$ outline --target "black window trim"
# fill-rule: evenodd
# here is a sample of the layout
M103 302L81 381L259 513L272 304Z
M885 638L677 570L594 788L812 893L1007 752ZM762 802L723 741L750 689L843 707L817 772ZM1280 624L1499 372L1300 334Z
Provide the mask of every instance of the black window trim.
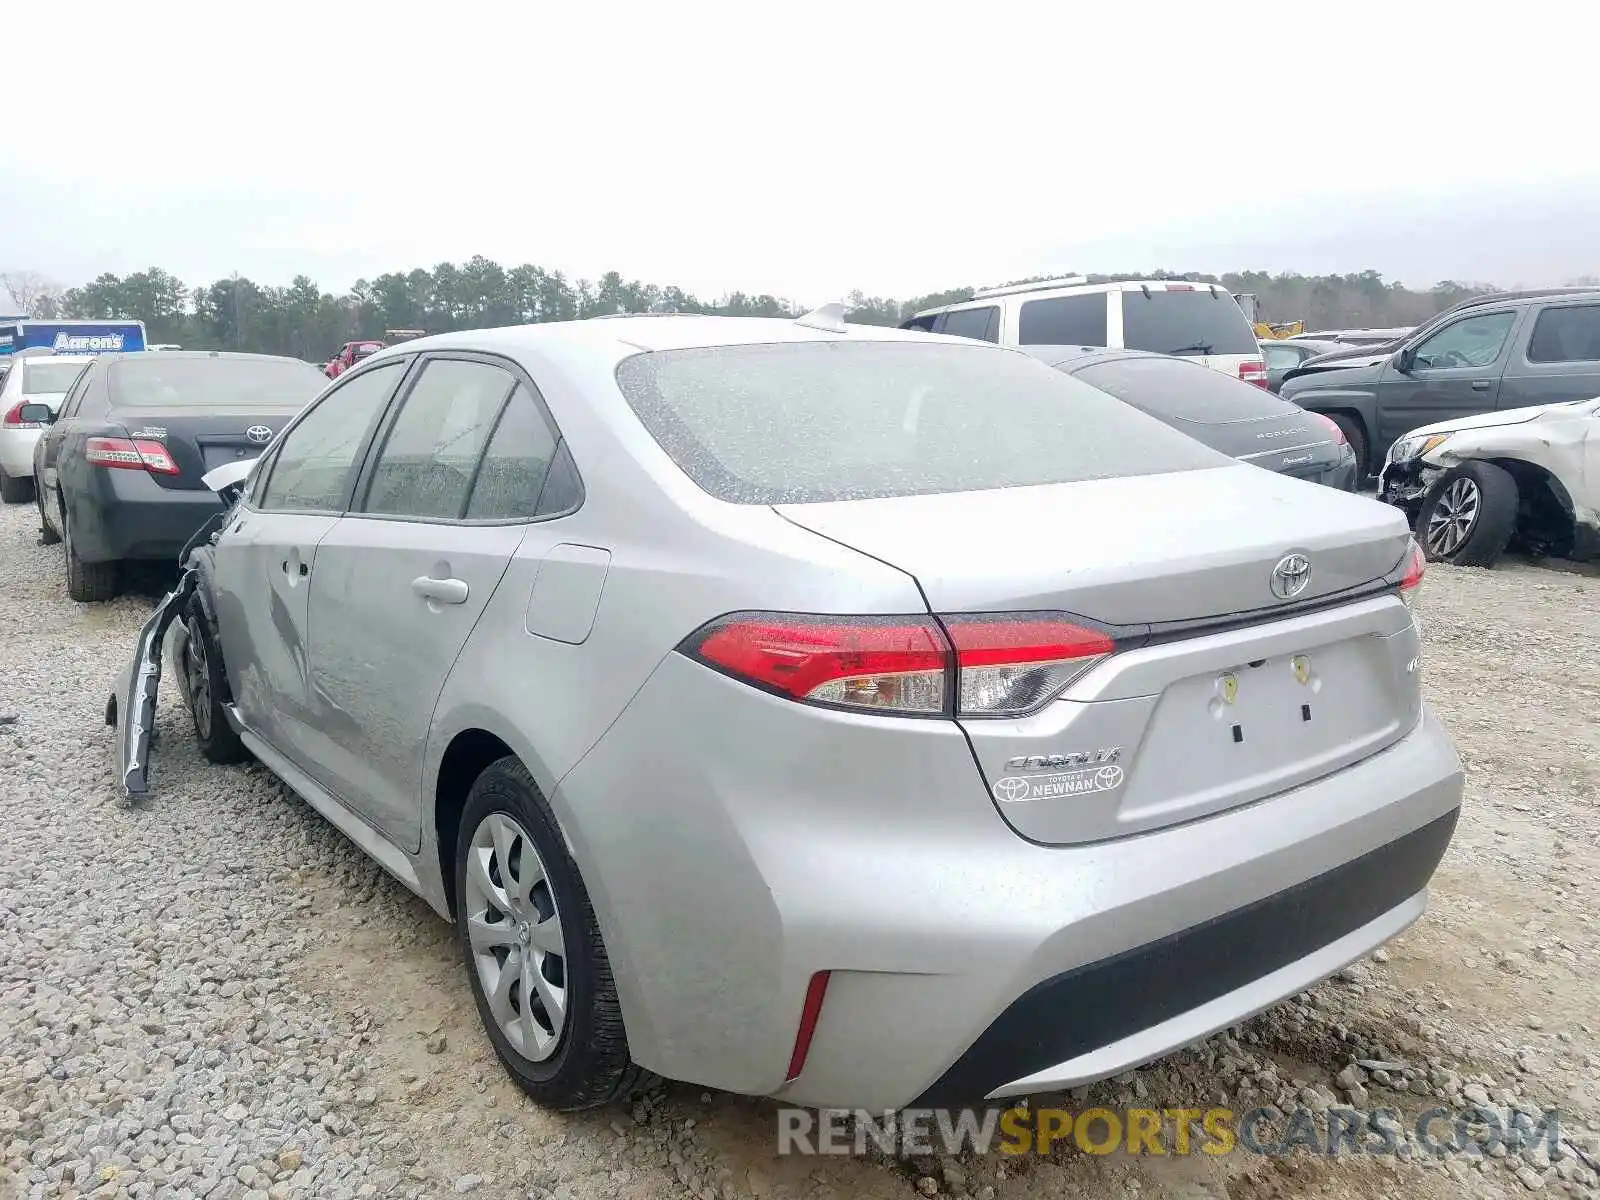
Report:
M1529 306L1533 313L1533 320L1526 338L1518 339L1521 343L1521 358L1526 365L1532 368L1548 368L1569 367L1574 364L1591 363L1596 359L1534 359L1529 352L1538 333L1539 324L1547 313L1578 309L1591 309L1600 310L1600 301L1588 297L1575 299L1565 302L1555 301Z
M577 482L575 503L559 511L506 518L451 518L402 514L370 513L358 510L356 496L365 504L380 450L428 362L439 360L476 361L507 371L516 382L509 388L478 456L461 512L469 508L481 465L518 384L524 386L553 439L552 450L535 504L536 510L558 457L562 454L565 439L536 384L516 360L502 354L478 350L449 348L429 351L418 356L377 425L378 434L365 445L362 464L343 516L354 519L483 528L540 524L576 513L586 500L586 487L574 459L571 465Z
M256 473L256 478L241 504L249 511L265 515L310 516L341 516L348 511L357 485L365 468L376 431L383 427L388 412L414 372L416 364L416 355L403 355L363 365L361 369L344 372L285 426L270 449L271 460ZM271 479L277 467L282 447L295 429L315 411L350 384L372 372L386 370L398 363L400 367L399 380L358 446L352 462L357 469L351 484L347 488L340 509L279 508L261 507L258 497L262 491L270 492Z

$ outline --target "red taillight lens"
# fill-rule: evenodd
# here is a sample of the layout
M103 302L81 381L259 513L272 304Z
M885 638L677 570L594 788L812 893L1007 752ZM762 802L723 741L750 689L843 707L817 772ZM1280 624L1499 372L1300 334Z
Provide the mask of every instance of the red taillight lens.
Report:
M787 698L836 707L910 716L1018 716L1042 706L1117 647L1111 635L1051 614L954 615L939 617L827 617L770 613L739 613L716 620L688 639L680 650L724 673Z
M1241 380L1264 388L1268 386L1268 373L1264 362L1260 360L1245 360L1238 365L1238 376Z
M1309 413L1309 415L1324 425L1337 445L1348 445L1344 432L1337 422L1324 414L1318 413Z
M1114 639L1102 632L1045 614L1016 616L945 616L943 622L955 650L958 670L957 712L961 715L990 716L1013 715L1028 712L1058 695L1070 683L1116 649Z
M0 423L9 428L24 429L35 429L42 428L41 423L32 421L22 421L21 416L21 410L28 401L20 401L5 412L4 417L0 419Z
M1426 570L1426 559L1420 545L1412 538L1408 543L1408 547L1401 580L1399 586L1401 596L1408 606L1413 604Z
M129 439L109 437L89 437L86 443L85 458L88 465L106 468L141 469L154 473L170 475L180 473L166 446L159 442L143 439Z
M931 618L848 618L756 613L736 614L713 623L694 637L686 648L699 659L742 680L795 699L840 706L917 715L938 715L946 712L949 651L941 633Z

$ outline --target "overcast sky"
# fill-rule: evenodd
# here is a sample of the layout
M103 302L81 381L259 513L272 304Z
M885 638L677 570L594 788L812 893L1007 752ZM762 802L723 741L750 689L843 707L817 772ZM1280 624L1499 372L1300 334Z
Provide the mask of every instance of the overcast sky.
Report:
M1315 273L1373 268L1418 287L1443 279L1535 284L1600 273L1600 152L1593 147L1595 41L1577 0L1499 8L1444 3L1234 4L913 3L483 3L79 1L67 7L19 0L7 6L0 88L9 114L0 137L0 269L34 269L66 285L158 264L197 284L237 271L270 284L304 272L332 291L368 275L482 255L594 277L606 270L711 296L736 289L820 302L853 289L896 297L1050 271L1257 268Z

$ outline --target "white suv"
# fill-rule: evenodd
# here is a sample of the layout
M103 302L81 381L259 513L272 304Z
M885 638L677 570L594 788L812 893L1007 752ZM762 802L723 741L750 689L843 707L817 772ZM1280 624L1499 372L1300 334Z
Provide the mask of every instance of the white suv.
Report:
M1009 346L1050 345L1131 349L1194 358L1206 366L1265 388L1268 375L1252 325L1231 293L1216 285L1175 281L1130 281L1090 284L1078 276L1019 284L977 292L971 301L921 311L900 327L975 338Z

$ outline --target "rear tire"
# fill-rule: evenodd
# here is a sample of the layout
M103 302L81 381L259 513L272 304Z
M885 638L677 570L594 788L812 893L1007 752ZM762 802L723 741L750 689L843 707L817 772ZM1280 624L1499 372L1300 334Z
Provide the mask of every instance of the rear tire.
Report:
M215 630L198 600L191 599L186 619L187 634L178 668L183 673L184 685L181 689L190 710L198 744L204 757L214 764L233 764L247 761L251 756L228 720L225 708L231 697Z
M1520 502L1516 481L1507 471L1491 463L1472 461L1447 470L1430 488L1419 509L1414 531L1428 559L1458 566L1491 567L1501 556L1515 531Z
M495 761L478 776L467 797L457 835L454 892L457 934L482 1024L504 1068L535 1103L559 1111L576 1111L606 1104L639 1087L647 1077L631 1060L613 975L590 899L550 808L525 766L513 756ZM508 987L496 987L507 970L515 972ZM551 1011L546 998L558 999L559 1017Z
M1356 490L1360 490L1365 484L1370 472L1369 448L1365 430L1360 421L1344 413L1329 413L1325 415L1339 427L1355 454L1356 462Z
M7 504L17 504L29 502L34 499L34 482L32 477L13 478L0 468L0 502Z
M73 543L70 520L63 516L66 568L66 588L69 598L77 602L86 603L104 602L115 598L120 590L120 564L116 562L88 563L79 558Z

